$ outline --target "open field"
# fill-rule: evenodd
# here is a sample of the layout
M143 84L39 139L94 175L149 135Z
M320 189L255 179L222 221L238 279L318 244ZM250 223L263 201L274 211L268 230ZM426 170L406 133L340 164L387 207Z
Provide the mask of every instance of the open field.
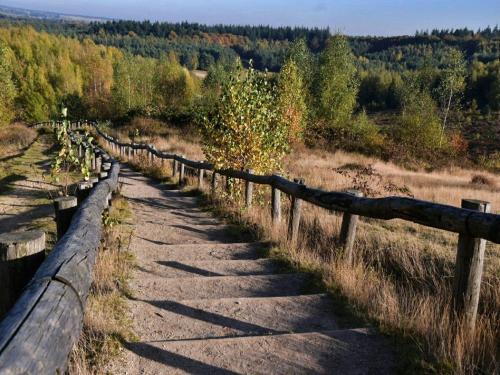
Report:
M339 250L336 244L342 216L307 204L303 212L300 240L296 248L287 243L285 222L278 231L270 231L269 192L258 188L258 204L250 210L241 210L241 195L215 202L219 212L227 215L247 228L252 228L261 239L272 240L275 244L273 254L296 267L316 272L330 291L345 298L358 314L371 320L383 330L414 344L413 352L408 354L409 362L407 372L448 373L493 373L498 370L498 312L500 308L500 295L498 288L500 277L500 246L491 244L487 246L480 305L480 315L475 337L467 337L461 327L450 319L451 290L457 241L457 235L398 220L388 221L362 219L358 229L355 264L350 268L337 258ZM284 164L283 173L290 177L303 177L307 185L332 190L359 189L367 196L403 195L458 206L462 198L487 200L491 203L493 212L500 212L500 178L490 173L456 167L432 172L406 170L394 164L356 154L299 148L289 155ZM196 137L189 139L176 130L157 126L159 131L143 136L140 141L154 143L159 149L182 154L191 159L203 160L203 153ZM168 177L170 165L162 172L158 166L154 172ZM284 201L284 210L288 210L288 202ZM121 132L125 140L128 132Z

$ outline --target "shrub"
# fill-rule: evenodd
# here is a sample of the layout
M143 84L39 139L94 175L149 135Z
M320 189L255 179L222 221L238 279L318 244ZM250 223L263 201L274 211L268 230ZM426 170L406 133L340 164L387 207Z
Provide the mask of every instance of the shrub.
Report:
M471 179L471 184L478 185L493 187L495 187L495 182L486 176L478 174L474 175L473 175Z
M422 151L435 151L447 145L442 143L442 132L440 120L435 103L427 90L421 87L421 83L413 77L406 80L404 88L403 103L399 126L396 131L396 136L408 149L412 153L422 153Z
M500 151L497 151L493 153L488 155L488 154L481 155L478 159L479 164L485 168L496 172L500 172Z
M307 116L307 108L305 100L306 92L300 73L297 66L292 60L288 60L281 69L278 81L278 106L282 116L282 120L288 124L289 132L289 139L290 143L297 143L301 141L303 137L303 133Z
M148 136L146 137L156 136L161 134L165 131L164 124L160 121L153 119L146 118L142 117L135 117L127 124L123 130L128 131L129 138L133 139L139 136Z
M18 149L23 148L27 146L32 143L36 136L36 131L21 124L15 124L7 126L0 128L0 155L5 155L14 152Z
M384 145L384 137L380 134L379 129L375 123L370 119L364 110L353 119L353 125L350 132L353 143L359 145L360 150L371 153L378 154Z
M288 126L281 118L279 109L276 105L277 99L277 92L266 76L258 73L251 66L248 71L234 74L228 82L224 84L221 96L216 109L215 114L205 119L203 128L204 138L204 151L208 161L214 164L216 168L221 169L225 168L244 169L251 168L257 173L268 173L279 168L282 159L288 149Z

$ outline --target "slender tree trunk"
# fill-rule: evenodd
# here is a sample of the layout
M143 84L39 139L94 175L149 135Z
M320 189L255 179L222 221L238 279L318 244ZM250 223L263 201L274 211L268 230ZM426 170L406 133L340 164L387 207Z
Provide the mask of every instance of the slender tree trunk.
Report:
M130 75L128 75L128 111L130 111L131 105L131 82Z
M445 130L448 116L451 105L452 98L453 94L453 89L451 89L450 92L448 99L447 104L445 108L445 112L443 122L441 135L439 145L441 147L444 137Z

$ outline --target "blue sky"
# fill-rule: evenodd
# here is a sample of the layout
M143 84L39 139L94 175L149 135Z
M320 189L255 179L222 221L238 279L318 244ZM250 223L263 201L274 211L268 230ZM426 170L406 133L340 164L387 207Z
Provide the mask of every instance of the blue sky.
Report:
M350 35L389 35L414 34L415 30L438 28L454 28L466 26L475 29L500 24L500 0L383 0L379 1L369 0L257 0L249 1L227 0L41 0L0 0L0 4L4 5L74 14L141 20L145 19L177 22L182 20L211 24L217 23L236 24L268 24L273 25L326 26Z

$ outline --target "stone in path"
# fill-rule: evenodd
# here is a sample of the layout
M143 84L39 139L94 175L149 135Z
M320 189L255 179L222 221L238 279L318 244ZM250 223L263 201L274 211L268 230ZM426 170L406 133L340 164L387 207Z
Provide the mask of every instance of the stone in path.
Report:
M128 301L138 341L126 343L122 355L109 366L110 372L120 374L387 374L392 372L393 355L389 345L383 338L367 329L339 329L335 316L335 309L327 294L307 294L308 274L286 273L270 259L263 259L264 244L242 242L220 221L198 208L195 197L190 197L177 190L166 190L160 185L124 167L122 171L123 188L122 192L129 201L135 214L134 222L135 230L131 248L138 261L130 284L133 297Z

